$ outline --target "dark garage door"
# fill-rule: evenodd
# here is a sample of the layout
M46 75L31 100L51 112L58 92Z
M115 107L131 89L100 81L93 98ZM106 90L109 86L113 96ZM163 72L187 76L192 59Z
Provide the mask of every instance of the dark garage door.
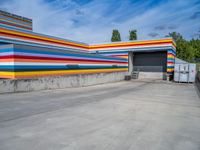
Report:
M167 60L167 52L136 52L135 54L134 52L133 58L133 62L134 70L144 71L145 72L166 72Z

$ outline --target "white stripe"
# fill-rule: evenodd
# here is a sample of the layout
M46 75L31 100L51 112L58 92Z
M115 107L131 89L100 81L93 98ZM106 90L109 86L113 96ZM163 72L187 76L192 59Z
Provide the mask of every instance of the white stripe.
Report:
M15 40L24 42L24 41L33 43L40 44L48 45L49 47L49 45L53 46L57 46L65 48L71 48L81 50L79 49L83 50L87 50L84 48L79 48L71 46L62 46L58 44L54 44L43 42L38 42L30 40L23 39L23 40L19 38L14 38L8 37L0 36L2 38Z
M83 66L110 66L114 65L121 66L126 66L129 64L84 64L70 63L37 63L23 62L13 62L15 63L11 62L4 62L2 63L1 61L0 66L3 65L25 65L30 66L28 65L43 66L57 66L61 65L59 66L73 65L78 64L76 65Z

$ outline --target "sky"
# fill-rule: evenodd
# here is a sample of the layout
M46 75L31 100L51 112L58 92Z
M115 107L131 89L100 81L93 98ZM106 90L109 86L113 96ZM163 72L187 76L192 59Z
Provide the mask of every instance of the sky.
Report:
M200 30L200 0L0 0L0 9L3 10L33 19L33 31L39 33L50 35L72 40L88 43L97 43L110 42L113 29L118 29L121 34L122 41L128 41L129 35L129 30L135 29L137 30L138 40L154 39L163 38L170 32L176 31L182 34L187 39L196 38L198 33Z

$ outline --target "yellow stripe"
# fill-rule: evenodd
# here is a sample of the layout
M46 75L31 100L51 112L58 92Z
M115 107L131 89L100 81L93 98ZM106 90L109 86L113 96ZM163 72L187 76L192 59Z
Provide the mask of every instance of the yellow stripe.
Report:
M87 46L82 44L72 43L74 42L69 42L58 40L52 38L48 38L39 36L32 35L30 34L26 34L16 31L9 30L5 29L1 29L1 32L6 33L8 33L18 35L24 36L28 37L33 38L44 40L47 40L53 42L59 42L63 44L72 44L74 46L82 46L86 48L87 48Z
M4 77L8 76L10 78L16 78L26 76L32 77L37 76L37 77L40 76L44 76L59 75L76 74L93 73L109 72L122 71L128 71L128 68L119 68L115 69L92 69L76 70L67 70L51 71L39 71L23 72L0 72L0 77Z
M117 58L124 58L128 59L128 56L117 56Z
M155 40L141 41L135 42L137 41L131 42L122 42L107 44L103 44L91 45L88 47L92 48L95 48L101 46L124 46L125 45L126 46L128 44L150 44L156 42L173 42L173 40L171 39L162 39L160 40Z
M6 33L8 33L18 35L24 36L28 37L33 38L44 40L45 40L53 42L58 42L64 44L71 44L73 46L80 46L86 49L94 48L98 48L100 46L126 46L128 44L150 44L156 42L170 42L174 43L172 39L168 39L154 40L142 41L134 42L136 41L132 42L124 42L116 43L106 44L90 45L90 46L83 44L79 44L74 42L70 42L62 40L58 40L53 38L49 38L36 35L26 34L21 32L4 29L1 29L1 32Z
M172 56L169 56L166 58L170 58L174 59L176 57Z
M6 72L0 71L0 77L3 78L14 78L14 74L16 73L12 72Z
M175 70L172 68L167 68L167 72L173 72Z

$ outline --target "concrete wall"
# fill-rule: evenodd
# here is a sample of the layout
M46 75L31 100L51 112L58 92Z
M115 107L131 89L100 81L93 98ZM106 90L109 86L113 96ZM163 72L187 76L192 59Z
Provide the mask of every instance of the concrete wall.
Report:
M196 77L195 84L197 88L198 91L197 92L200 97L200 71L198 71Z
M87 86L105 83L114 82L124 80L124 76L128 73L126 72L114 72L112 73L107 73L87 74L78 75L64 76L46 77L27 79L0 79L0 93L17 92L24 92L42 90L55 89L59 89L73 87L78 87Z
M168 73L158 72L139 72L139 79L159 79L163 80L164 79L165 81L166 77L166 74Z

